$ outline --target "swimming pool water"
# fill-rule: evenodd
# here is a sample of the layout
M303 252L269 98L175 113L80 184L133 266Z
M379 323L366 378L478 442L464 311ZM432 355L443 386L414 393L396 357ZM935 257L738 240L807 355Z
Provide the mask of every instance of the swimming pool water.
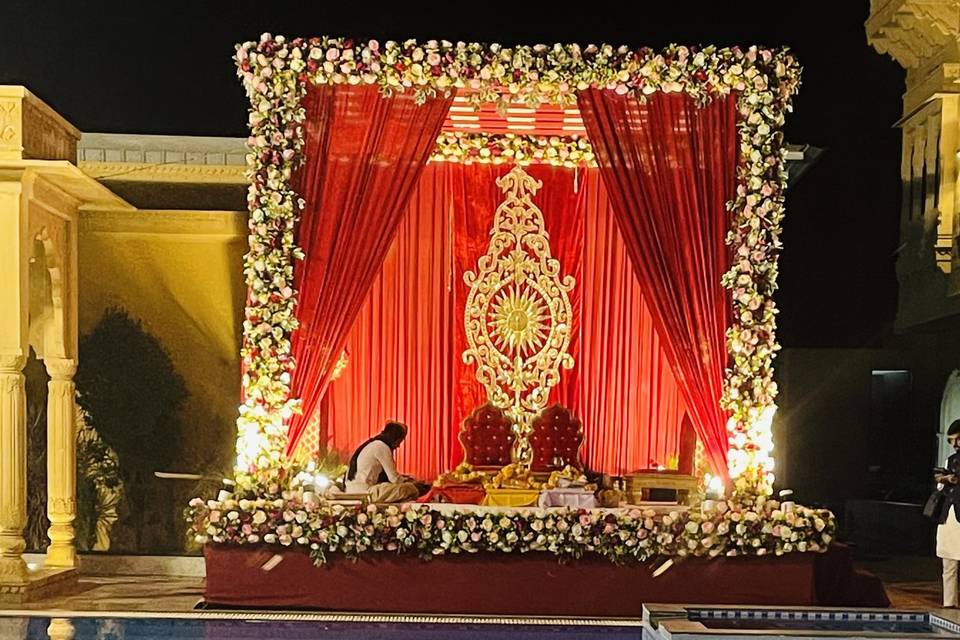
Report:
M887 636L900 638L912 634L930 634L956 638L956 635L927 621L889 621L825 620L821 621L741 619L727 619L697 620L709 629L783 631L839 632L856 633L887 634Z
M639 639L641 634L639 627L595 627L552 625L524 625L425 623L381 623L196 619L168 619L146 618L128 619L92 618L56 619L52 626L51 618L38 617L0 618L0 640L69 640L71 631L73 640L323 640L327 638L341 640L557 640Z
M856 609L850 610L817 608L733 607L714 607L652 604L644 606L645 638L652 640L681 640L715 638L734 636L757 638L783 638L789 635L805 638L888 638L902 640L909 638L960 638L960 626L949 619L929 612L888 609Z

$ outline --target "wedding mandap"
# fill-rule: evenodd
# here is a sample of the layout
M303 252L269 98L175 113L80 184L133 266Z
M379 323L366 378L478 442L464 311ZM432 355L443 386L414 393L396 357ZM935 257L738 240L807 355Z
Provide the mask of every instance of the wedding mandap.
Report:
M268 34L237 47L237 69L249 97L249 247L244 266L248 287L242 345L243 375L235 479L214 499L195 498L187 510L190 537L205 547L207 606L288 606L401 612L636 616L643 602L888 605L880 582L853 569L848 549L836 543L834 515L774 494L773 424L777 262L787 180L783 124L800 81L800 68L789 50L671 46L662 51L591 45L514 46L440 41L381 42L329 37L288 39ZM337 477L322 464L330 451L349 451L394 418L410 426L397 466L432 485L415 503L380 504L335 489ZM391 584L390 592L369 596L369 584Z

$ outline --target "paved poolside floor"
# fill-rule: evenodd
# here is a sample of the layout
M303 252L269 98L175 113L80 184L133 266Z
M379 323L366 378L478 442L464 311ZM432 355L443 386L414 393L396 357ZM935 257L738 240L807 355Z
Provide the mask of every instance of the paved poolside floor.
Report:
M47 598L24 604L0 605L0 610L61 611L90 611L171 612L191 612L203 596L203 578L195 576L152 575L118 576L83 575L79 579L78 590L70 595ZM935 558L917 557L891 557L860 561L860 567L878 575L884 582L893 607L903 609L935 610L940 608L939 560ZM960 611L949 613L960 622Z

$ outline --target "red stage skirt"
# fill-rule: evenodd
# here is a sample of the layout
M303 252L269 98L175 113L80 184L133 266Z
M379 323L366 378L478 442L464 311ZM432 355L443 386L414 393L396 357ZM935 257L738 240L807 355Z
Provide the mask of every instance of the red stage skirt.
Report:
M278 553L273 549L209 544L205 549L206 569L205 599L208 604L252 608L305 608L336 611L404 613L640 617L642 603L731 604L806 606L884 607L890 605L879 579L854 571L848 548L836 544L826 554L794 553L779 557L692 558L679 562L655 579L650 563L619 566L597 556L564 563L548 553L456 555L425 561L413 555L370 553L355 561L333 555L324 566L315 566L307 554L296 550L279 551L283 559L267 572L260 567Z

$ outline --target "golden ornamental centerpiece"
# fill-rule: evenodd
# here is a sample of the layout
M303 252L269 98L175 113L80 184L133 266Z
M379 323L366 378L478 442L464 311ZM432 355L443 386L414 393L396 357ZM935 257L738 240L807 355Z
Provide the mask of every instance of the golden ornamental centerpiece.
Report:
M561 276L559 261L552 257L541 211L531 200L542 185L517 165L510 172L496 181L505 198L496 211L487 252L478 259L476 271L463 274L469 291L465 306L465 330L468 347L463 353L464 363L476 363L476 378L485 387L489 401L511 414L518 435L513 453L514 462L522 466L528 466L532 455L528 438L531 421L546 405L550 391L559 381L561 368L570 369L575 362L568 352L571 331L572 309L568 294L576 284L571 275Z

